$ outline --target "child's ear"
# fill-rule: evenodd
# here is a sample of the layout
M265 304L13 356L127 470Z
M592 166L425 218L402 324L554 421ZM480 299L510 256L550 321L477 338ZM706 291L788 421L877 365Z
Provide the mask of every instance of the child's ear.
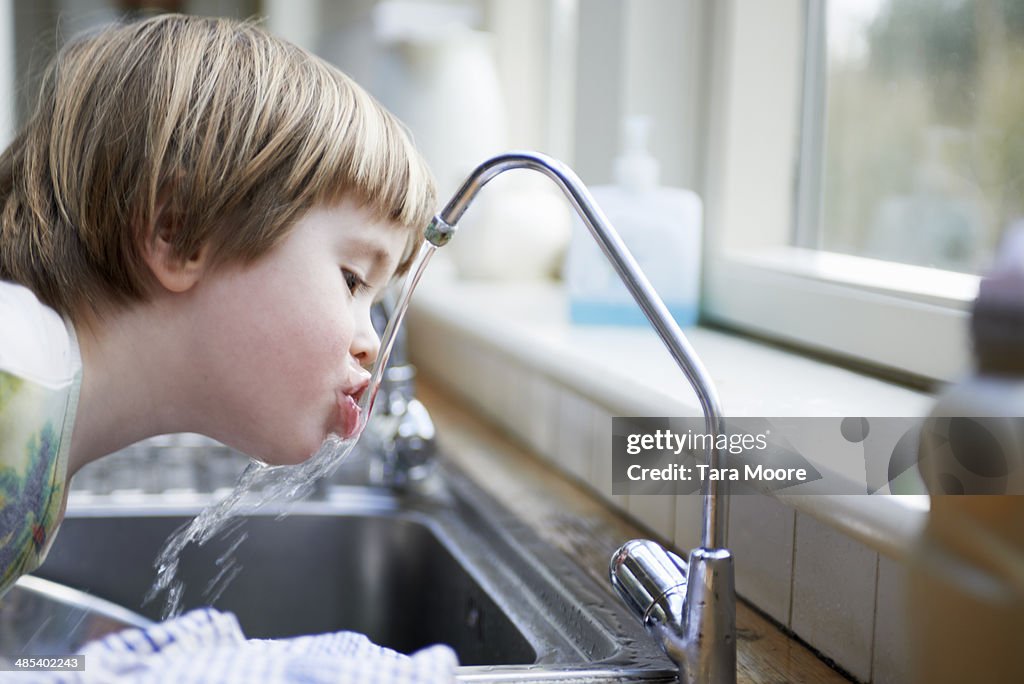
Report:
M196 284L204 272L208 258L209 250L205 244L187 258L183 258L175 253L166 232L158 230L144 243L143 255L152 273L161 286L170 292L179 293L189 290Z

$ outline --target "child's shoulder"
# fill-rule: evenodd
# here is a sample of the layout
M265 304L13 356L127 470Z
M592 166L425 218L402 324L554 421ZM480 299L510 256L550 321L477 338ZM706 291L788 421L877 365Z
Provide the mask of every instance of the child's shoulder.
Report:
M70 323L64 321L59 314L39 301L32 291L20 285L0 280L0 372L4 372L50 387L60 387L68 384L72 381L80 366L73 330Z

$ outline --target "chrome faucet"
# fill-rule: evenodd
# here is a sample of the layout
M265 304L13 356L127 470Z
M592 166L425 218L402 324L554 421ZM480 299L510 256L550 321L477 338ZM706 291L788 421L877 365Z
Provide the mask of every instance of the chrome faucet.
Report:
M728 513L727 483L708 479L702 483L702 517L701 546L691 551L687 563L650 541L634 540L625 544L612 556L610 571L612 584L679 668L680 681L691 683L735 683L736 677L735 587L732 554L725 548ZM497 175L513 169L529 169L543 173L561 188L677 363L698 397L711 443L706 453L706 461L713 469L722 467L722 455L715 445L722 430L720 405L714 385L698 356L611 224L575 173L559 161L535 152L510 152L489 159L476 168L426 230L426 240L438 247L452 239L459 220L482 187Z
M401 488L426 478L435 466L436 445L434 424L426 408L415 396L415 368L409 361L404 329L399 327L388 365L383 374L371 428L379 444L374 450L370 476L373 481L393 487ZM386 297L370 310L375 328L382 331L393 314L394 301Z

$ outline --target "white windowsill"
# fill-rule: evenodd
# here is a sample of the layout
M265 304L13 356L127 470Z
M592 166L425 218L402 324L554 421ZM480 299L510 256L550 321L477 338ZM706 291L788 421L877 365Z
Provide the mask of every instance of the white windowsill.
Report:
M495 351L608 408L612 415L663 416L700 415L696 397L655 334L648 328L585 327L568 323L565 291L555 283L473 282L426 278L415 294L409 322L415 356L426 352L416 349L416 329L442 329L445 341L460 341ZM717 385L724 416L925 416L931 408L933 397L722 332L697 328L684 331ZM778 496L780 500L829 524L892 557L901 558L925 519L927 497L866 496ZM458 382L458 367L444 371Z
M812 280L831 282L888 295L894 295L924 303L947 307L962 311L969 311L978 294L980 276L820 250L791 247L776 247L748 253L738 252L730 253L729 258L757 266L788 272Z

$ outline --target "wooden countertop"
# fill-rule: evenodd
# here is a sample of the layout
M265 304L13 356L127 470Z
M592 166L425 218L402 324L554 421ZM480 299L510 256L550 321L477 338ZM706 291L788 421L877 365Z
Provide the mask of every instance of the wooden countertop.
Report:
M460 399L444 391L438 383L426 378L418 382L418 395L427 407L437 427L443 458L455 464L505 507L530 525L541 538L576 560L602 586L607 586L610 598L614 601L607 578L607 565L612 553L626 540L638 537L657 538L609 507L590 491L549 466L486 422ZM753 684L773 683L849 682L845 677L831 668L806 647L740 600L737 604L738 654L738 682Z

